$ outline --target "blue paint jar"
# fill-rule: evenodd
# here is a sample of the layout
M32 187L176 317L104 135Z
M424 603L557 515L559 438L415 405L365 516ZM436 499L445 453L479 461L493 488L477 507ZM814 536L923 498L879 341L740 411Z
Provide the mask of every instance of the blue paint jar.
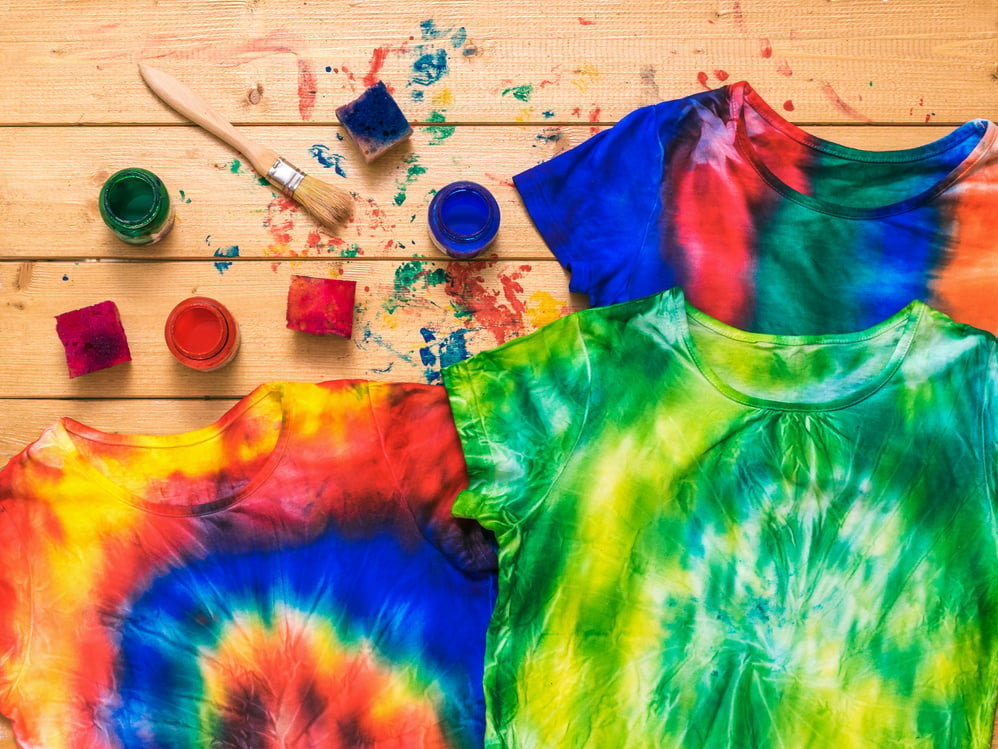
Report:
M459 181L450 184L439 190L430 203L428 220L431 238L436 247L449 256L459 259L472 258L487 248L495 238L500 225L500 210L494 197L484 186L468 181Z

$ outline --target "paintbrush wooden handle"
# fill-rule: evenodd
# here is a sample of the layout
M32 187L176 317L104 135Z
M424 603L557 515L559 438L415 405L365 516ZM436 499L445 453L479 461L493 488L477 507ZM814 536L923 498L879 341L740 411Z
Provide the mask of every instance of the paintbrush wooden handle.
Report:
M185 85L162 71L144 64L139 64L139 70L148 87L165 103L192 122L200 126L243 154L259 174L265 176L277 160L277 154L272 150L254 143L233 127L231 123L214 111L197 95Z

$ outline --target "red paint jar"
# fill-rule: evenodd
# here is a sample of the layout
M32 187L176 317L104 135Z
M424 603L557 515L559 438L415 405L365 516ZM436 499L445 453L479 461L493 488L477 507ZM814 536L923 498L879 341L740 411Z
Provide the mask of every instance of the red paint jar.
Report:
M221 303L206 297L192 297L180 302L171 312L165 325L165 337L167 345L174 357L187 366L202 371L215 370L230 362L236 354L240 340L238 325L229 311Z

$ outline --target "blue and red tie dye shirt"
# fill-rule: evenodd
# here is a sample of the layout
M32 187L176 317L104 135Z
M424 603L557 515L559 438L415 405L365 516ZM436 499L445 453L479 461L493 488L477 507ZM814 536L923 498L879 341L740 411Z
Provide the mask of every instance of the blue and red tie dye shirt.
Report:
M810 135L780 116L745 82L636 110L610 129L513 178L528 211L547 244L571 274L571 290L587 293L597 307L681 286L693 306L737 328L777 334L817 334L860 330L881 321L917 298L966 323L998 332L998 127L985 120L970 121L933 143L908 150L874 152L845 147Z
M128 436L101 432L63 418L0 471L0 712L12 719L17 744L25 749L73 747L295 747L370 746L430 749L482 746L485 714L482 682L486 628L493 604L496 556L479 525L452 517L451 504L468 479L445 390L433 386L342 381L320 384L277 383L259 388L211 426L180 436Z

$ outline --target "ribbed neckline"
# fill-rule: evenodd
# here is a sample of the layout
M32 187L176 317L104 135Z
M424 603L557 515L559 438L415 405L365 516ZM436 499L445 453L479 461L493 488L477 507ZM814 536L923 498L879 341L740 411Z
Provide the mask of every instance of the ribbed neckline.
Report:
M739 152L772 188L789 199L813 210L846 218L880 218L906 212L923 205L932 200L960 179L991 150L998 135L998 126L985 119L970 120L940 139L921 146L902 150L875 151L852 148L819 138L806 132L780 115L746 82L729 85L730 126L734 129L735 145ZM971 138L978 138L974 148L954 169L927 189L904 200L881 206L863 207L842 205L801 192L782 181L767 167L765 154L758 153L748 133L745 118L745 107L750 108L775 130L808 148L859 163L911 163L933 157L956 147Z
M180 517L192 517L214 513L231 507L257 490L271 475L283 457L291 428L293 413L292 405L281 387L277 384L260 385L212 424L189 432L163 435L125 434L103 432L64 416L55 423L57 432L71 452L71 464L78 472L117 499L152 514ZM273 394L280 400L281 426L275 445L260 468L238 492L204 502L192 501L188 503L159 503L146 500L115 483L89 460L79 446L78 440L150 450L180 448L188 448L216 439L258 404Z
M811 412L843 409L864 400L885 385L902 363L910 348L926 307L922 302L915 300L895 314L874 326L854 333L796 336L753 333L734 328L715 319L691 306L678 286L667 292L667 313L678 328L683 345L699 371L709 384L726 398L742 404L762 409ZM731 384L716 372L707 362L702 351L693 339L690 327L691 320L716 334L735 341L781 347L826 345L833 344L871 347L877 345L876 340L902 327L900 337L892 346L891 354L884 366L874 375L866 378L841 396L823 401L791 401L766 398L747 393Z

